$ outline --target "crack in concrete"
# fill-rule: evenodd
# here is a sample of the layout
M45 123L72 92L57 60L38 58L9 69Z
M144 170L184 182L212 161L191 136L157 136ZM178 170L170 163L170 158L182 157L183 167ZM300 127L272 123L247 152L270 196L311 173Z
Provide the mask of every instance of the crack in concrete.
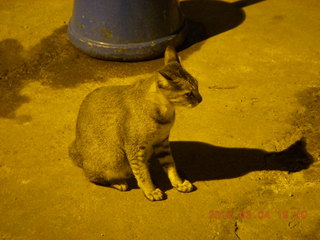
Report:
M237 222L237 220L234 225L235 228L234 231L235 234L238 239L241 239L237 233L239 229Z

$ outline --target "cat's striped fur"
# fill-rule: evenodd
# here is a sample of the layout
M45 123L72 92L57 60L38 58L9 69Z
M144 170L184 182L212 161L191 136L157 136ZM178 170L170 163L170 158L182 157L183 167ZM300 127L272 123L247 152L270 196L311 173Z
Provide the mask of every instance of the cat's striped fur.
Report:
M180 64L177 54L174 48L170 46L165 51L165 66L154 74L152 78L142 80L131 86L113 86L98 88L86 97L80 107L76 129L76 138L69 148L70 155L83 170L90 181L101 184L106 184L123 191L128 189L127 179L134 174L139 186L149 200L163 200L164 193L153 185L148 167L148 161L153 153L157 157L167 174L172 184L178 191L189 192L194 188L188 180L182 180L178 174L171 154L169 142L169 134L175 118L175 106L184 106L193 107L202 101L198 88L198 83Z

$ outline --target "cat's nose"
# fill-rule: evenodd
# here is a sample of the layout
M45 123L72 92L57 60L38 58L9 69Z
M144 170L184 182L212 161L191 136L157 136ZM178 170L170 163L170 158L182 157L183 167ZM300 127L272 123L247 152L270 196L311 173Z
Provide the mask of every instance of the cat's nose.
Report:
M201 103L202 102L202 98L200 94L197 96L198 103Z

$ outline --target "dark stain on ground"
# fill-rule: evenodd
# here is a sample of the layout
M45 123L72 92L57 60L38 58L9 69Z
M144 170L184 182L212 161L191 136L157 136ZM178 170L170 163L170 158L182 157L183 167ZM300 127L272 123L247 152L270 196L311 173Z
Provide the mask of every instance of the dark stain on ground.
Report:
M320 134L320 87L312 87L304 90L297 94L297 98L299 103L303 106L305 110L301 113L294 115L292 122L293 126L299 131L301 135L305 136L307 140L307 149L316 161L319 161L320 157L320 150L319 146ZM315 181L319 181L319 177L320 165L316 164L313 168L308 170L304 175L305 180L313 182Z
M282 15L274 15L272 18L273 22L279 22L283 21L285 17Z
M29 98L19 94L24 85L23 81L25 80L24 73L27 70L23 53L23 47L17 40L13 39L7 39L0 42L0 117L12 118L16 117L14 111L18 108L24 103L29 101Z
M312 88L308 88L301 92L297 94L297 98L299 103L305 108L305 111L299 114L295 115L293 121L293 125L300 130L302 135L307 137L308 143L308 149L315 159L319 159L320 155L319 143L320 137L320 87L314 87Z
M29 101L28 97L21 95L21 91L28 82L38 81L53 88L73 88L80 84L88 82L105 82L110 78L118 77L121 78L152 72L158 69L163 64L161 59L141 63L141 62L130 63L126 62L113 62L100 60L87 56L77 49L69 42L67 34L67 26L66 25L57 29L49 36L43 39L28 51L15 39L6 39L0 42L0 117L7 118L17 118L15 111L23 104Z

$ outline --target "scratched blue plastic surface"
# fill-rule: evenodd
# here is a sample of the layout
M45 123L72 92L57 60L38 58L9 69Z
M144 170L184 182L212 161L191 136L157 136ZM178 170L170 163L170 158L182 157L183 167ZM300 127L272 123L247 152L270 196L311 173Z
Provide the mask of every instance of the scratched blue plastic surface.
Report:
M177 0L75 0L72 18L70 20L68 28L69 39L75 46L84 52L94 57L111 60L132 61L154 58L162 55L167 45L170 43L176 46L180 45L183 41L186 35L186 25Z

